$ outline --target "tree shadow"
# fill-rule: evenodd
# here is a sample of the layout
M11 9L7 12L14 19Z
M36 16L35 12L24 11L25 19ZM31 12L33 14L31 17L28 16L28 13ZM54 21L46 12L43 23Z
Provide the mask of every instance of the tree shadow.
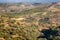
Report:
M56 27L59 28L60 28L60 26Z
M54 40L50 38L50 35L54 36L58 36L58 31L56 30L52 30L51 28L49 29L43 29L41 32L45 35L41 35L36 38L46 38L48 40Z

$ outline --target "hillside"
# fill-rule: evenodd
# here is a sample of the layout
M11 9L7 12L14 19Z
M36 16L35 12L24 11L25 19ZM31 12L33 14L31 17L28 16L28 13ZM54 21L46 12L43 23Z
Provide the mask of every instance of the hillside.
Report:
M53 3L40 3L28 4L22 3L14 4L4 4L0 5L0 11L1 9L0 14L0 40L60 40L60 2L55 2ZM5 7L3 6L5 5Z

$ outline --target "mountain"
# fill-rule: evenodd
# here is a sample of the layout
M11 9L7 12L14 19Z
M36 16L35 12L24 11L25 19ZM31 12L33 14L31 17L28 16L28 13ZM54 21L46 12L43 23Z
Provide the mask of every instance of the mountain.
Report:
M60 2L50 2L48 3L0 3L0 40L60 40Z
M58 8L60 7L60 2L56 2L44 3L27 3L29 4L25 3L21 2L22 3L0 3L0 10L7 12L19 12L25 10L27 10L37 7L41 6L39 7L48 6L49 9L51 6L54 6Z
M60 2L60 0L37 0L39 1L35 0L0 0L0 3L14 3L25 2L34 3L37 2L35 3L42 2Z

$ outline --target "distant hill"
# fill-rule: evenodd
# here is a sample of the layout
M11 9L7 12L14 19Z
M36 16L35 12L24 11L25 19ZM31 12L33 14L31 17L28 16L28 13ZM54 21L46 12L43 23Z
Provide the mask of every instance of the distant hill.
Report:
M0 3L0 10L1 10L5 12L19 12L25 10L31 9L37 7L41 6L39 7L48 6L48 9L49 7L54 5L56 7L60 7L59 4L60 6L60 2L56 2L46 3L30 3L26 4L28 3L24 3L20 2L22 3Z

